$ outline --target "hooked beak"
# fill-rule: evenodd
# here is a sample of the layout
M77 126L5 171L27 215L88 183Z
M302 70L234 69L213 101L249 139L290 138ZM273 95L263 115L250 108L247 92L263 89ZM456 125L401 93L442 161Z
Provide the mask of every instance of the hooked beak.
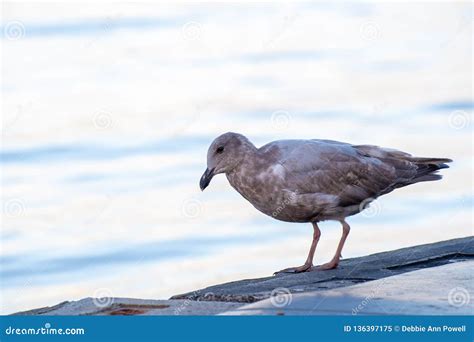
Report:
M208 169L206 169L200 180L200 189L203 191L209 184L214 175L214 168L210 170Z

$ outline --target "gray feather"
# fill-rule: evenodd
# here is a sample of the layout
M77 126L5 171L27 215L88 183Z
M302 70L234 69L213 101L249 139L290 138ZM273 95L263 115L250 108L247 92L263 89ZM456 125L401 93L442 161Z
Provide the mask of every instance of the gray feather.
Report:
M228 133L220 140L216 139L209 151L210 164L221 165L225 162L213 159L212 148L224 144L224 140L239 139L239 144L233 143L235 151L227 151L234 156L228 160L232 167L219 166L227 176L230 184L260 211L277 219L294 222L312 222L331 219L341 220L362 210L366 203L397 188L420 182L442 179L436 172L446 166L452 160L444 158L424 158L414 157L406 152L369 145L353 145L346 143L328 140L283 140L272 142L258 149L245 137L232 133Z

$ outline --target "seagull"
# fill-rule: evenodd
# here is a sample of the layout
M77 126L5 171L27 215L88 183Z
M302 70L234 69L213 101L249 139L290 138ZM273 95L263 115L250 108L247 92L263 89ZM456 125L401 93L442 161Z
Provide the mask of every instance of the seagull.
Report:
M215 175L224 173L232 187L236 190L258 210L266 215L285 222L311 223L313 227L313 238L306 261L302 266L287 268L274 273L297 273L318 270L327 270L337 268L344 245L350 230L346 217L356 214L368 207L369 203L395 189L420 182L440 180L442 176L436 173L439 169L447 168L452 159L415 157L402 151L370 145L354 145L338 141L314 139L308 140L280 140L271 142L258 148L242 134L228 132L217 137L210 145L207 155L207 168L200 180L200 187L202 191L208 186ZM342 226L342 235L333 258L328 262L317 267L313 266L314 254L321 235L318 223L327 220L338 220Z

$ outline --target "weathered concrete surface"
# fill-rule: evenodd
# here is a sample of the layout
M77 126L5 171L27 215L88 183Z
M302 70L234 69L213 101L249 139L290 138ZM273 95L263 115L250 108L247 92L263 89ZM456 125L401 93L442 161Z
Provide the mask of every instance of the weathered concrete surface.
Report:
M355 315L359 314L368 315L474 315L474 260L472 260L415 271L343 288L299 294L287 294L284 289L280 289L279 295L251 304L245 305L235 310L224 313L224 315Z
M352 314L353 309L362 314L472 314L474 249L474 236L418 246L351 259L343 260L337 270L317 271L299 274L282 274L271 277L238 281L214 286L181 295L174 296L169 300L154 300L119 298L86 298L78 301L64 302L54 306L17 313L17 315L214 315L223 313L230 314ZM467 294L469 298L468 304L456 306L456 300L463 299ZM283 291L291 294L291 305L286 297L281 295L265 300ZM454 305L446 301L450 292ZM248 306L244 304L257 302L261 302Z
M154 300L121 298L92 298L88 297L77 301L64 302L54 306L16 313L15 315L215 315L226 311L235 309L241 305L241 303L220 302L200 302L188 300Z
M293 293L304 293L314 291L319 291L353 285L413 271L465 260L472 260L474 256L474 237L467 237L429 244L405 248L393 251L385 252L357 258L342 260L338 268L334 270L324 271L316 271L297 274L284 274L263 278L237 281L213 286L192 292L174 296L170 299L186 299L206 301L225 301L247 303L251 303L271 297L272 291L278 288L284 288Z

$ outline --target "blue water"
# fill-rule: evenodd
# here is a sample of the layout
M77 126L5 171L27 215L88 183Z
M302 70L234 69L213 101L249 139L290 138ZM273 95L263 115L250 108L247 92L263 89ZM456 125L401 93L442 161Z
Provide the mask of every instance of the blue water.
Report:
M179 19L157 18L148 18L144 17L136 18L130 18L110 17L110 18L91 20L86 20L67 22L41 23L28 23L25 35L26 39L33 38L38 38L56 36L64 36L69 37L79 35L88 35L102 33L106 30L110 32L118 30L140 30L154 28L177 27L175 26L182 25L188 21L183 18ZM6 26L2 25L3 39L7 38L5 31Z
M94 295L94 290L105 288L114 296L160 298L225 281L270 275L275 271L304 261L312 232L310 225L282 223L259 213L228 185L224 176L218 176L204 193L197 184L206 166L207 147L217 135L227 131L243 132L258 146L277 139L320 138L393 147L422 156L448 157L455 160L442 181L411 186L377 200L374 215L357 215L348 220L353 228L343 255L349 257L472 234L472 121L471 40L463 24L466 8L444 5L400 8L401 19L393 22L391 10L385 5L304 3L285 6L265 4L246 5L148 6L131 15L117 4L105 11L88 4L80 16L55 5L42 5L52 16L33 14L22 7L8 12L2 25L5 74L2 90L5 104L0 166L2 170L2 217L0 267L3 314ZM316 253L317 264L331 258L341 231L338 222L323 222L323 237ZM24 32L18 40L7 35L10 23L20 22ZM409 31L397 27L406 10L419 21L407 22ZM441 19L428 24L421 20L431 13Z

